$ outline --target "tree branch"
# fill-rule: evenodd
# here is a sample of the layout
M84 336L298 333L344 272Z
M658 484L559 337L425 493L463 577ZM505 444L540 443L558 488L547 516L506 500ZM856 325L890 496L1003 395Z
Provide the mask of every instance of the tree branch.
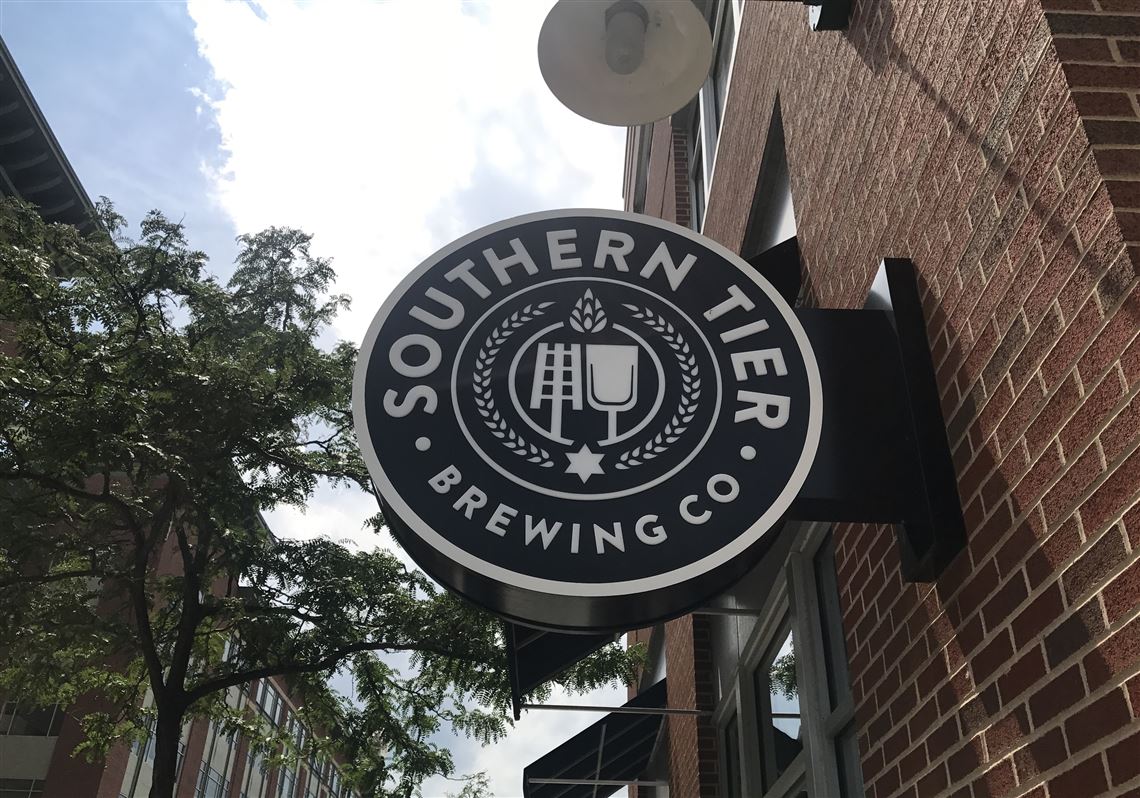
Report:
M351 654L369 651L385 651L389 652L412 651L428 652L451 659L462 660L466 658L452 651L422 644L401 644L384 641L366 641L339 648L322 658L308 662L281 663L248 669L200 683L186 693L190 701L195 701L213 692L222 690L258 679L276 676L317 672L329 669Z

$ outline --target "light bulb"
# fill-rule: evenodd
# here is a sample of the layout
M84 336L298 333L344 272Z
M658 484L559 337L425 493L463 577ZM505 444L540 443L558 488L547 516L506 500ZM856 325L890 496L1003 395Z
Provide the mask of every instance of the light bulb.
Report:
M636 71L644 59L645 39L648 24L648 15L642 4L633 0L620 0L606 10L606 36L605 49L606 61L611 70L618 74L627 75Z

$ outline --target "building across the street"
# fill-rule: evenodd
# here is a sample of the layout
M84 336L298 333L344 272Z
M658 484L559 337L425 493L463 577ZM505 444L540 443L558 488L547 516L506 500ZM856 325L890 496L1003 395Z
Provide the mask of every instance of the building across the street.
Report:
M690 226L749 259L794 236L802 265L801 306L862 309L884 257L914 261L969 544L933 582L904 579L894 532L888 525L788 525L763 562L712 608L630 635L649 644L653 662L643 688L667 675L668 707L704 709L705 716L669 715L644 780L664 780L669 788L642 788L642 795L768 798L937 797L1086 798L1140 794L1140 338L1140 103L1140 4L1131 0L856 0L845 32L812 32L802 5L760 0L707 0L703 4L714 38L713 69L698 98L671 119L629 130L625 169L626 208Z
M151 787L154 735L136 745L117 744L104 759L91 762L72 753L84 736L78 719L85 707L35 707L20 703L18 696L0 696L0 798L145 798ZM266 754L250 746L249 741L203 718L186 723L181 744L175 798L354 798L358 794L347 785L342 773L345 761L314 754L282 766L268 764ZM49 127L5 45L0 40L0 195L18 197L36 205L46 221L68 223L87 230L94 224L92 204ZM300 699L284 679L273 677L230 690L226 700L231 707L244 709L251 716L260 715L268 726L287 729L300 750L313 732L301 723L298 712Z
M131 746L117 745L105 759L90 763L71 754L83 735L77 718L64 707L30 708L9 700L0 707L0 798L146 798L151 786L154 737ZM176 798L351 798L357 794L346 785L340 764L327 757L310 756L287 766L269 766L266 754L251 747L245 738L229 733L213 722L197 718L186 725L180 749ZM241 689L231 688L226 700L233 708L243 708L251 715L260 714L269 726L288 729L300 748L312 732L300 722L295 698L281 679L261 679Z

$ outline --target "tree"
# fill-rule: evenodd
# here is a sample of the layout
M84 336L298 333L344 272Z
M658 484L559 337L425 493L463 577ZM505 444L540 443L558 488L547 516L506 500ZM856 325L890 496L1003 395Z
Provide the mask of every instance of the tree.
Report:
M352 551L326 537L303 542L275 539L260 514L279 505L304 506L321 479L373 492L352 431L349 400L356 349L346 342L324 349L318 343L347 298L326 295L335 275L329 262L311 254L309 235L282 227L240 237L236 269L226 284L207 274L207 257L189 246L182 226L153 211L142 223L137 241L124 236L124 222L105 200L100 204L101 230L85 237L71 227L44 224L31 207L10 200L0 203L0 333L4 354L0 359L0 691L45 705L91 695L101 703L84 718L90 755L155 729L154 798L172 795L181 727L190 716L210 716L279 750L267 729L225 705L226 690L269 675L286 675L304 692L313 723L344 741L353 762L355 782L369 795L411 795L426 776L452 771L451 757L429 739L445 723L486 743L507 730L509 701L500 626L495 619L445 592L386 550ZM640 655L609 648L565 673L560 682L579 690L631 676ZM330 673L343 666L353 673L360 703L340 699L325 688ZM377 652L408 656L401 669Z

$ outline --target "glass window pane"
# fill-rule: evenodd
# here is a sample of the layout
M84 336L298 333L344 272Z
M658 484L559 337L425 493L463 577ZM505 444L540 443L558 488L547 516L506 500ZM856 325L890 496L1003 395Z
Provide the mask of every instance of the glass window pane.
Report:
M8 734L10 726L17 712L17 703L12 701L6 701L0 708L0 735Z
M789 627L785 625L784 631L779 635L754 673L753 677L757 703L757 716L763 789L769 790L803 750L798 693L796 678L794 641Z
M728 798L740 798L742 794L739 737L738 716L734 713L723 730L722 739L725 773L725 778Z
M735 15L732 9L726 5L722 10L723 20L721 34L718 41L716 58L713 70L713 88L715 99L715 129L719 132L722 121L727 94L733 48L735 39Z
M53 732L53 717L55 708L51 706L44 708L31 707L25 704L19 707L12 716L8 733L14 735L39 736L49 736L53 734L58 734L58 728Z
M55 705L53 714L48 733L49 736L59 736L65 713L60 705Z

